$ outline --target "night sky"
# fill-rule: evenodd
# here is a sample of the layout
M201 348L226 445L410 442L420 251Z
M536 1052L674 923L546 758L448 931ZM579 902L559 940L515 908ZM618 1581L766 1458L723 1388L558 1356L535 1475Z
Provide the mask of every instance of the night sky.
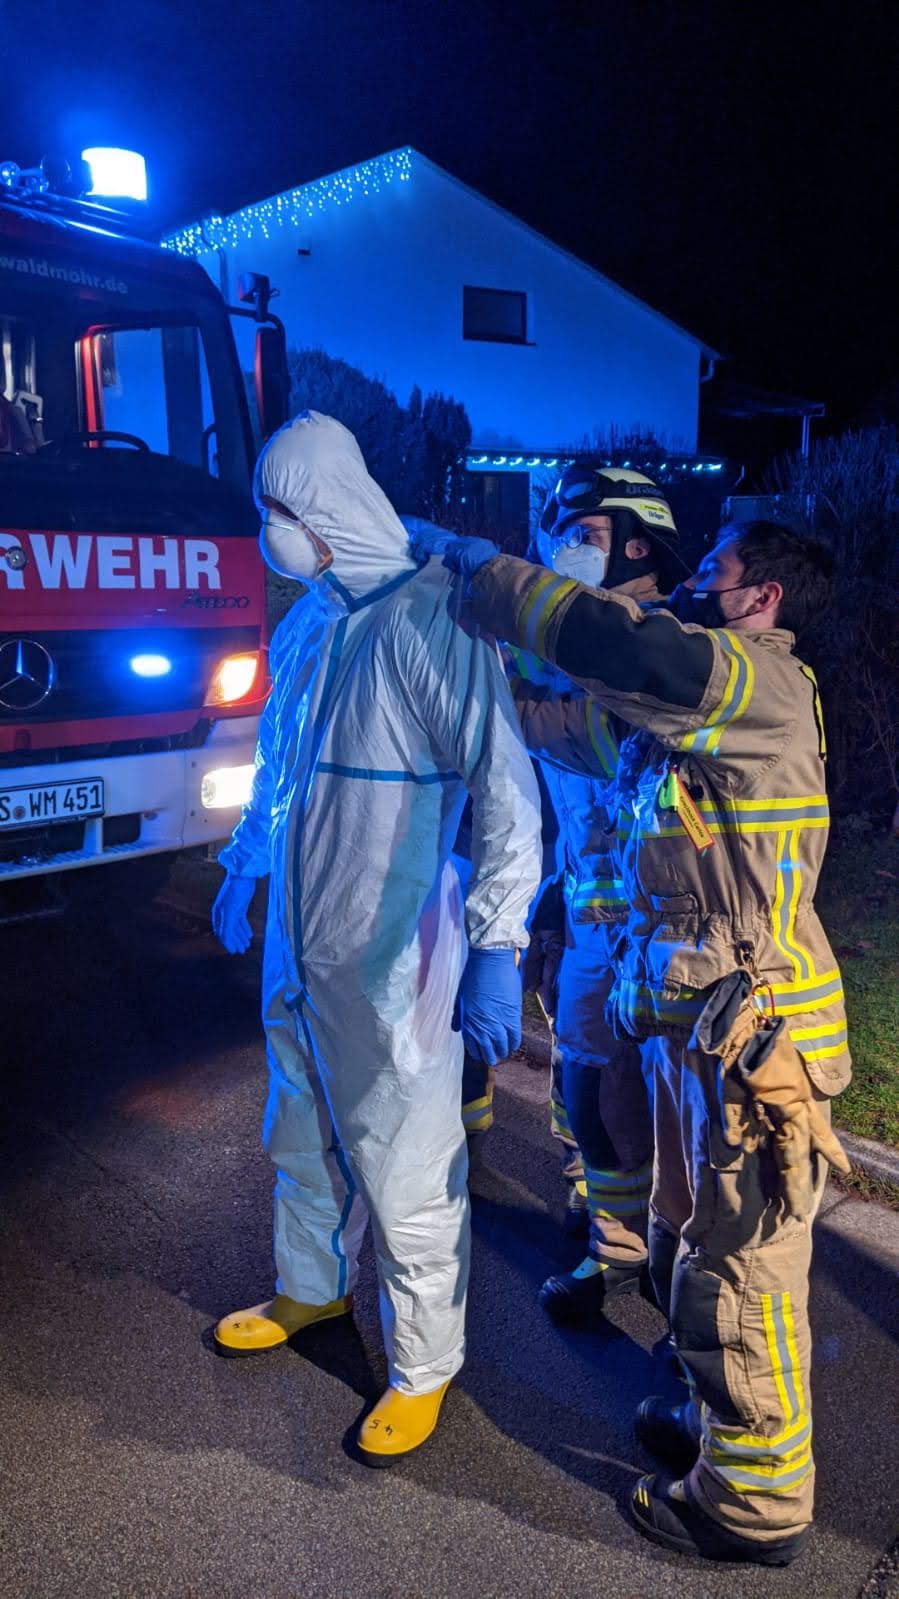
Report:
M49 148L111 142L144 150L149 160L159 222L169 225L248 202L407 142L733 357L727 369L734 376L826 401L832 422L862 418L889 388L896 404L896 202L897 6L882 3L666 3L523 5L399 0L245 4L245 0L48 0L3 7L5 90L0 122L0 154L30 165Z

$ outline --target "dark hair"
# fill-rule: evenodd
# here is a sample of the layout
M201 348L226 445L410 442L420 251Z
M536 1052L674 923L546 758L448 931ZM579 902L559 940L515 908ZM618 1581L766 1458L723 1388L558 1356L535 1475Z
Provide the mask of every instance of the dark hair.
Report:
M762 520L753 520L729 525L722 529L719 538L731 537L736 540L747 583L752 585L775 581L781 585L784 594L777 611L777 625L799 635L826 611L832 598L833 559L826 545L782 525Z

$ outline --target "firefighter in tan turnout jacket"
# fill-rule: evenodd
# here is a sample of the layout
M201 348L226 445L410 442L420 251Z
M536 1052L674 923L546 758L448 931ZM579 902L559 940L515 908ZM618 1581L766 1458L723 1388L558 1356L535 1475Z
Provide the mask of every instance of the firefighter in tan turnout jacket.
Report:
M801 1551L813 1514L807 1294L812 1222L829 1161L844 1171L849 1165L829 1126L829 1101L849 1082L850 1066L841 975L812 903L827 836L823 725L814 675L793 652L794 635L818 617L829 597L829 562L820 547L769 523L725 528L695 575L655 613L492 551L488 541L460 540L441 550L447 564L469 576L470 610L498 636L553 662L634 729L621 750L618 788L630 823L621 866L631 916L617 948L609 1017L618 1033L653 1041L656 1153L651 1204L650 1260L657 1296L670 1311L675 1343L690 1380L690 1399L679 1407L651 1398L637 1412L637 1437L672 1472L639 1480L631 1504L642 1532L669 1547L721 1559L785 1565Z

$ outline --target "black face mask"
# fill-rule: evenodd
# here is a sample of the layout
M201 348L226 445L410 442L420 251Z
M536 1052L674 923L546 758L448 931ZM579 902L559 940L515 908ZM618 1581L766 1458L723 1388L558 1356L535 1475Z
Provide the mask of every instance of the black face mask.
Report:
M729 618L725 616L720 603L720 594L741 591L746 585L737 585L721 590L697 590L689 588L684 584L678 584L664 605L680 622L697 624L709 629L727 628L732 621L739 620L750 612L739 613L736 617Z

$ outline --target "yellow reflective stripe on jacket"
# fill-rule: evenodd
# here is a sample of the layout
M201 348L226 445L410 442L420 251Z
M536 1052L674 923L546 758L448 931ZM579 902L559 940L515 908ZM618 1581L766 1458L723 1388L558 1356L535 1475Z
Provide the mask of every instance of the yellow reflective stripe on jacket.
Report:
M829 972L804 980L771 984L771 990L773 995L775 1012L778 1016L787 1016L807 1013L822 1009L843 1001L844 994L840 971L835 968ZM761 1002L764 1008L764 995Z
M640 1020L655 1020L665 1024L689 1026L700 1014L708 997L700 991L683 988L677 996L670 996L632 979L620 978L616 985L616 992L621 1001L621 1008L625 1015Z
M802 884L802 875L798 849L798 827L791 827L778 834L775 885L775 894L772 906L772 928L775 944L792 966L797 980L806 980L815 976L813 963L809 954L797 941L795 935L795 922Z
M713 636L718 639L728 659L728 678L722 697L702 727L686 735L680 743L681 750L709 754L716 754L723 732L744 713L752 697L755 673L752 661L735 634L725 630L713 630Z
M814 794L772 798L763 798L757 797L749 799L734 798L729 802L731 807L741 812L768 811L784 811L813 814L817 814L821 811L828 812L828 799L826 794ZM792 815L784 818L785 821L794 819Z
M584 881L576 884L566 881L566 895L570 908L574 911L592 908L626 909L628 905L622 880L613 878L597 878Z
M551 572L544 572L534 583L522 608L518 621L526 647L542 657L545 644L546 631L550 621L561 603L578 585L571 579L562 578Z
M782 821L745 821L732 817L725 819L710 817L700 805L699 810L705 824L713 835L736 835L747 836L780 831L783 825ZM661 838L683 838L684 834L683 826L679 825L662 826L657 829L645 828L640 831L640 840L649 840ZM819 819L810 819L802 825L813 828L829 826L829 820L826 816Z
M828 1022L809 1027L789 1027L790 1038L807 1061L816 1061L830 1059L843 1055L848 1050L848 1028L845 1021L840 1023Z
M723 820L708 817L700 809L700 815L711 833L715 835L723 834L745 836L777 832L782 829L782 822L762 822L752 821L744 822L734 818ZM641 830L640 837L646 840L656 838L683 837L683 828L679 826L662 826L657 830L649 828ZM812 819L802 825L812 828L829 826L829 819L825 817L819 820Z
M614 989L624 1015L634 1020L688 1028L699 1017L709 993L684 986L673 996L632 979L619 978ZM807 1015L843 1002L843 988L839 969L805 979L767 984L755 999L759 1009L766 1013L769 1007L768 990L772 996L775 1016ZM833 1028L835 1037L822 1047L834 1055L842 1053L842 1047L838 1048L835 1023L825 1025L828 1032ZM797 1046L808 1059L817 1058L796 1038Z
M586 702L586 728L591 745L606 776L611 777L615 774L618 760L618 745L610 724L608 713L591 697Z
M749 836L760 833L781 832L794 827L798 829L827 827L829 823L829 808L826 795L801 795L785 798L726 799L721 801L702 799L698 802L698 810L705 824L713 834L727 833ZM681 836L682 830L679 825L661 826L657 832L650 828L641 829L641 838Z
M524 603L519 618L519 625L522 633L530 641L530 624L535 614L539 619L542 597L546 591L555 581L553 573L544 571L535 581Z

